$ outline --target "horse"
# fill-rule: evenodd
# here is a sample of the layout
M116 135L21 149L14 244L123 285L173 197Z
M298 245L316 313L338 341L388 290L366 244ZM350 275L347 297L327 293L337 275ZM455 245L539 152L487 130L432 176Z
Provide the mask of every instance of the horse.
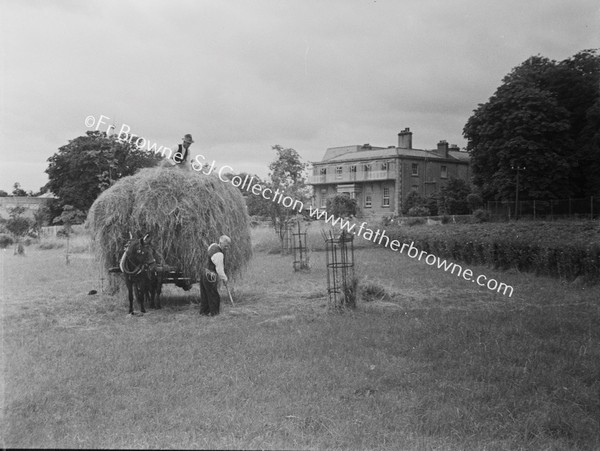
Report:
M160 297L162 281L159 272L157 271L156 252L151 244L151 240L148 234L139 239L132 239L126 244L124 252L119 265L121 271L124 275L126 284L128 290L129 310L129 314L134 315L133 304L133 294L134 290L139 304L141 313L145 313L144 303L145 299L149 301L150 308L155 308L155 299L156 301L156 308L161 309L159 296Z

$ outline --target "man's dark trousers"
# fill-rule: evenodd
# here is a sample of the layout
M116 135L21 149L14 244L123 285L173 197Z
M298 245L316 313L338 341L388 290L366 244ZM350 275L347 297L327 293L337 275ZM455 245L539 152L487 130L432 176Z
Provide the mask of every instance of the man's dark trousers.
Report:
M200 315L218 315L220 311L220 295L218 291L218 279L216 273L206 270L202 273L201 284Z

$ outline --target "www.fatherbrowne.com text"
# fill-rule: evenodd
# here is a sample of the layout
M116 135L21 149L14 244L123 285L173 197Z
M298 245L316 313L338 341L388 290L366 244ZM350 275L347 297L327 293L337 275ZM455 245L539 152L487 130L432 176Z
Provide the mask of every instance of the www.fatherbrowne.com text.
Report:
M512 286L488 277L482 274L475 277L472 270L438 257L425 251L421 251L414 245L414 241L409 244L401 242L386 235L385 231L378 230L374 231L366 226L367 222L362 222L357 228L357 224L333 215L329 215L326 211L308 205L309 217L319 220L323 220L333 226L338 226L341 230L386 247L396 252L405 253L411 258L419 260L424 260L426 264L433 266L479 285L484 286L491 290L511 297L514 291ZM261 195L266 199L275 202L300 213L304 211L304 206L303 202L284 195L281 191L264 188L259 183L253 183L254 177L246 175L245 178L236 175L230 179L223 177L226 167L233 172L233 168L224 165L218 171L218 178L225 183L231 183L236 187L256 195ZM214 162L207 172L201 171L207 175L213 172ZM226 170L225 174L230 172Z
M414 240L410 244L401 242L395 239L391 240L384 231L378 230L375 232L371 229L366 227L367 223L363 222L356 228L357 224L329 214L325 211L309 206L309 213L311 217L318 219L322 219L333 226L338 225L341 230L355 235L367 240L389 248L393 251L403 253L414 259L423 260L427 264L438 268L462 278L467 281L472 281L480 286L484 286L491 290L511 297L513 293L513 287L502 282L499 282L482 274L474 277L473 271L468 268L463 269L461 265L446 260L421 250L414 246Z

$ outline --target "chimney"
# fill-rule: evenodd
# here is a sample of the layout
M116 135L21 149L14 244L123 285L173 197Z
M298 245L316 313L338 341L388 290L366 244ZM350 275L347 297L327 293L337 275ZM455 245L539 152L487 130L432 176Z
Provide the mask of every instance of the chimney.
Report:
M449 150L454 151L460 151L460 150L459 146L455 144L451 144L449 148Z
M448 154L449 146L446 140L440 140L440 141L437 145L437 151L436 153L444 158L448 158Z
M398 148L407 149L412 149L412 133L408 127L398 133Z

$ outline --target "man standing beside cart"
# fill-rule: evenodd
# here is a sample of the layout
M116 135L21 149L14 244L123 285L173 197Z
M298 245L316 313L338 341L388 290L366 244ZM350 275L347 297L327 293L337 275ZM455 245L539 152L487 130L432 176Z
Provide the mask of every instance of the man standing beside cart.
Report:
M208 248L208 258L207 265L202 272L200 286L201 290L200 311L200 315L213 316L218 315L220 311L220 295L218 291L218 282L221 281L226 285L228 280L224 267L224 254L230 248L231 240L227 235L222 235L219 239L219 243L212 243Z

